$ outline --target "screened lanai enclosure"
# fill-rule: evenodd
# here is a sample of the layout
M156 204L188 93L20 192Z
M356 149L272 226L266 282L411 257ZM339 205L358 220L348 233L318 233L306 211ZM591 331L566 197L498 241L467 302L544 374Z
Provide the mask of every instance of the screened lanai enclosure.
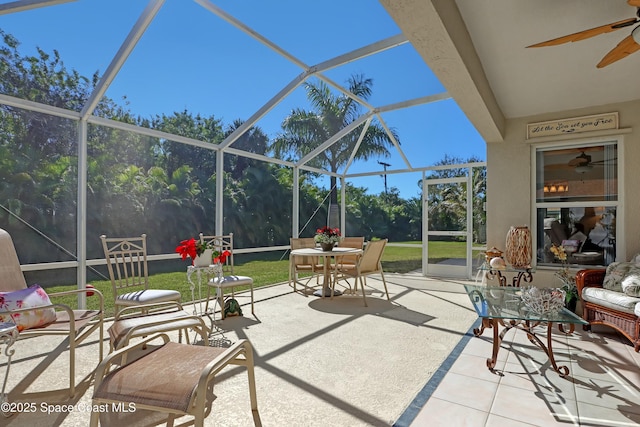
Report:
M343 235L364 235L366 239L389 238L391 244L423 244L422 271L471 277L474 251L484 248L485 144L380 4L332 1L295 5L273 2L126 0L33 0L0 2L2 41L0 73L0 223L13 237L24 270L39 282L85 283L104 262L99 236L147 236L153 269L185 269L174 248L182 240L204 234L233 234L238 254L281 258L288 248L290 237L311 236L323 224L341 228ZM446 260L429 258L430 242L462 241L462 251Z

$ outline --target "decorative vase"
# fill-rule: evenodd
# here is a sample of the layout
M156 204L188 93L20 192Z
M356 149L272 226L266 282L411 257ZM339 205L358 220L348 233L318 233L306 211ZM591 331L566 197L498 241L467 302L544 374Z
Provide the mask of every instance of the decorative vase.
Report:
M512 226L509 231L506 238L505 259L515 268L527 268L531 266L532 256L532 243L530 229L526 226L514 227Z
M320 243L321 247L323 251L332 251L333 247L334 247L334 243Z
M203 253L199 255L197 255L192 264L196 267L207 267L212 264L213 249L205 249Z

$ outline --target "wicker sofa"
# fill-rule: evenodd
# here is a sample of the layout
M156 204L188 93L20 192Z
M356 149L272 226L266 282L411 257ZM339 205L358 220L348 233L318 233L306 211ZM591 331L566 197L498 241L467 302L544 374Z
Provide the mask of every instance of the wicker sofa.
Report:
M607 280L605 277L610 269L586 269L578 272L576 276L576 283L583 308L583 318L590 323L584 326L584 330L589 330L592 325L596 324L605 325L618 331L631 341L637 353L640 349L640 297L633 292L628 293L606 284ZM630 263L618 263L622 264L632 264Z

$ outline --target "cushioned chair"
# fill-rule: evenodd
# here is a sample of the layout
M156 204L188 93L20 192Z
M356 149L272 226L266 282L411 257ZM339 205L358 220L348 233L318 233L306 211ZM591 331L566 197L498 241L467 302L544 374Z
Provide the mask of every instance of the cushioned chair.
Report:
M331 288L335 291L335 283L340 280L346 280L350 278L354 278L354 291L357 291L359 281L362 288L362 293L364 305L367 306L365 291L366 277L373 274L380 274L384 285L387 300L390 300L386 283L381 263L381 259L388 239L367 242L364 252L355 265L348 265L346 264L342 267L338 264L335 271L335 279Z
M337 244L338 247L343 247L359 249L364 249L364 237L344 237ZM362 254L356 255L347 255L341 256L337 258L339 268L344 268L348 267L351 268L355 266Z
M319 277L323 274L324 268L324 264L320 261L320 257L304 256L294 256L290 255L289 285L293 285L294 292L297 292L297 284L304 286L306 290L310 281L314 278L316 279L316 283L319 283ZM312 248L316 248L316 243L313 238L290 238L290 244L291 250L299 249ZM304 283L300 277L300 272L306 275Z
M204 344L208 346L208 336L209 330L200 316L191 315L184 310L179 302L168 302L143 306L133 306L123 309L115 316L114 321L108 330L111 351L127 346L132 338L149 336L158 333L179 330L179 342L184 332L187 343L189 343L189 331L193 330L200 335Z
M576 277L576 284L583 308L583 317L589 324L582 327L588 331L592 325L603 325L615 329L629 340L633 345L636 352L640 352L640 257L635 256L632 262L613 262L605 269L584 269L577 272Z
M233 232L227 235L217 236L205 236L200 233L200 239L205 241L215 251L222 253L228 250L229 254L222 264L223 269L223 273L221 277L212 277L208 282L207 302L205 306L205 313L208 309L212 288L216 289L216 298L219 304L222 318L225 319L224 300L225 291L229 290L231 293L231 297L235 297L235 289L239 287L248 287L250 291L251 309L251 313L254 314L254 302L253 281L252 277L236 275L234 273L234 259Z
M101 239L112 286L116 315L123 307L144 306L172 301L180 302L181 296L177 290L153 289L148 289L148 270L147 257L146 234L142 234L140 237L124 238L112 238L102 235Z
M210 413L213 399L213 389L216 375L227 366L239 365L247 367L250 407L256 425L261 425L257 407L254 370L253 350L249 341L241 340L228 348L196 346L170 342L167 336L163 334L150 337L110 354L97 368L93 397L93 405L116 404L135 405L136 410L144 409L166 413L169 420L166 425L173 425L173 418L192 414L194 426L203 426L205 417ZM101 417L107 418L111 414L94 411L91 415L91 426L97 426ZM162 338L163 344L156 347L153 342ZM117 425L125 425L127 420L120 420Z
M45 335L62 335L68 337L70 378L69 389L71 397L75 394L75 349L82 342L95 330L99 331L99 362L103 357L103 348L102 343L104 335L103 325L104 315L104 303L103 296L98 290L86 288L54 293L47 295L45 291L37 285L28 288L10 235L4 230L0 229L0 292L0 321L16 323L20 331L18 339L22 339ZM79 293L92 293L94 297L98 299L97 309L88 310L74 309L64 304L51 303L51 299L62 296L75 295Z

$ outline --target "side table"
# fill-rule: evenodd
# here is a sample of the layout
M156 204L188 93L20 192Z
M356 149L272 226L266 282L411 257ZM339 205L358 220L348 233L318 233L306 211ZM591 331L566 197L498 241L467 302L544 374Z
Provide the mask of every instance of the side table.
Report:
M7 357L7 362L3 384L1 393L0 394L0 403L4 403L7 402L5 391L11 363L11 359L16 349L11 348L18 338L19 333L16 325L12 323L4 323L4 322L0 324L0 348L4 345L6 346L4 352ZM3 409L2 414L7 417L13 414L10 412L5 412Z
M204 315L208 317L210 322L210 338L213 333L219 334L221 338L210 339L210 345L216 347L229 347L233 342L224 336L224 331L215 325L215 305L221 296L217 293L221 292L220 288L217 289L216 302L210 310L204 311L202 305L202 283L204 279L207 285L212 276L222 277L224 273L222 264L218 263L203 267L191 266L187 266L187 279L189 283L192 296L193 307L193 313L202 316ZM199 309L196 308L195 289L196 285L195 281L197 281L198 291L198 299ZM221 313L225 307L220 307Z
M188 266L187 269L187 279L189 283L192 296L192 300L194 307L194 314L200 314L198 315L208 314L203 312L202 303L202 291L201 287L203 278L207 283L212 276L221 276L223 272L221 264L213 264L204 267ZM198 289L199 313L197 312L196 307L195 290L196 284L193 277L194 272L197 281ZM214 306L214 312L215 310L215 304Z
M533 281L533 272L536 270L532 267L516 268L512 266L507 266L502 269L492 267L487 263L485 263L479 267L479 271L484 271L486 279L489 280L498 279L499 286L504 286L521 287L521 282L530 283ZM512 281L509 285L505 273L511 273L515 275L512 277Z

